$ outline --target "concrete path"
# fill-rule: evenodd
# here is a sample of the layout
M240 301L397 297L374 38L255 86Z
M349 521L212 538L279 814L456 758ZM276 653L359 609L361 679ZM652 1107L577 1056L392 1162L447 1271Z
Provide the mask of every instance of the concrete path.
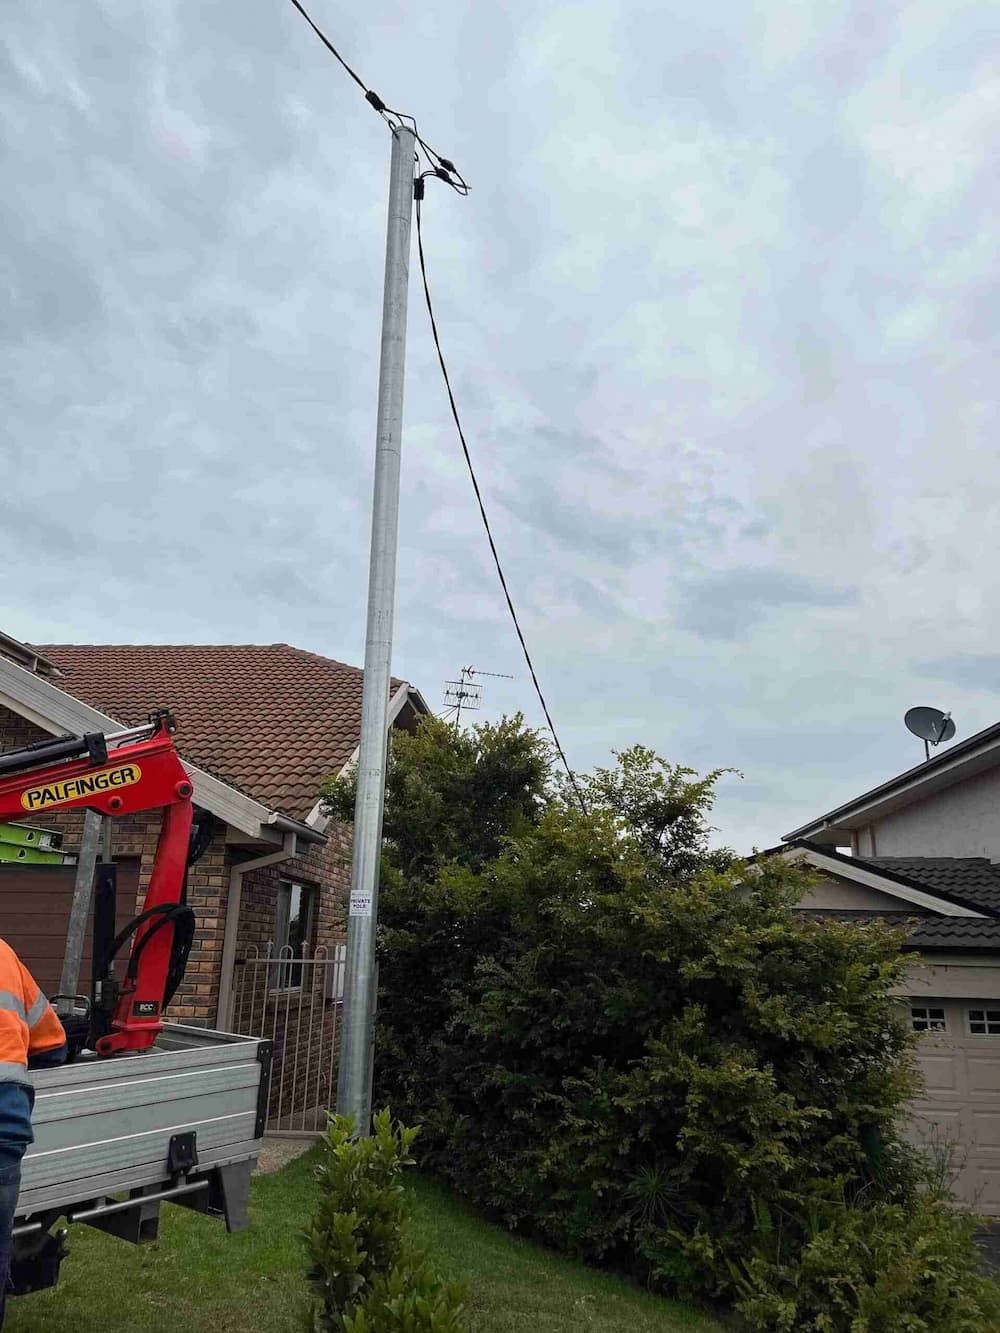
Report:
M310 1150L316 1140L298 1138L266 1137L261 1143L256 1174L271 1174L279 1170Z

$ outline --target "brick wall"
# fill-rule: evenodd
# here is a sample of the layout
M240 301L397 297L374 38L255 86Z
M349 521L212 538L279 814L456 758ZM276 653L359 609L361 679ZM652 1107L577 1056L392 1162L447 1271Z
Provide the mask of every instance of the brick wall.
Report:
M345 935L346 905L349 897L351 866L351 833L349 828L339 824L328 827L326 846L308 845L292 860L247 873L244 878L237 951L241 954L255 947L261 954L274 939L278 886L282 880L292 880L317 890L310 948L331 946L342 941Z
M51 735L7 709L0 707L0 751L22 748L44 739L51 739Z
M278 882L289 877L318 889L313 945L330 945L343 939L350 874L351 841L349 828L331 826L326 846L310 845L289 862L245 875L238 954L255 944L262 952L274 935ZM226 844L226 829L220 825L204 856L188 872L188 900L196 915L196 934L185 979L169 1010L170 1018L201 1025L214 1023L219 1000L220 970L231 867L262 853ZM140 872L135 911L140 911L148 884L160 825L160 815L157 811L113 821L112 853L115 858L139 857ZM47 734L6 709L0 708L0 753L47 738ZM78 848L83 819L79 812L49 812L43 817L23 820L62 832L64 850L72 852ZM0 927L2 931L2 903L0 899Z

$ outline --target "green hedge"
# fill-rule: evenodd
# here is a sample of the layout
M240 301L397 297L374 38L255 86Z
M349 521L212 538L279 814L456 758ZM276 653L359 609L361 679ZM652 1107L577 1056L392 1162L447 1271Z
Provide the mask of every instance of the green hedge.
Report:
M800 872L774 857L749 868L706 847L712 784L638 749L584 783L588 813L529 774L537 754L531 734L509 723L462 734L432 723L395 745L386 818L377 1094L423 1127L425 1159L460 1191L509 1223L588 1260L611 1264L667 1291L738 1305L751 1326L857 1332L880 1329L993 1329L992 1284L974 1282L975 1250L944 1202L929 1195L921 1163L898 1134L915 1078L892 993L905 974L899 935L881 925L802 921L790 909L807 884ZM955 1261L936 1272L932 1299L919 1276L900 1286L894 1323L867 1313L908 1244L907 1218L918 1214ZM468 847L456 846L446 794L492 760L498 740L521 777L504 788L509 830L498 830L488 782L468 783L461 814ZM834 1244L850 1282L834 1301L816 1266ZM951 1299L965 1323L919 1322ZM341 815L350 807L350 789L336 788L330 806ZM488 851L477 834L479 813L493 843Z
M956 1215L942 1199L927 1194L908 1207L876 1202L866 1206L831 1205L813 1208L806 1219L805 1244L788 1243L772 1220L757 1229L753 1257L733 1270L739 1306L752 1327L791 1333L817 1333L843 1329L858 1333L979 1333L1000 1328L1000 1298L996 1282L985 1276L972 1237L976 1220Z

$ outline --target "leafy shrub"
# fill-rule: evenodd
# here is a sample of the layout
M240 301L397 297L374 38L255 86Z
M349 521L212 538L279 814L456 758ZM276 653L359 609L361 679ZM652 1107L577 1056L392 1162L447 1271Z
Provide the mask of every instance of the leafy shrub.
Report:
M976 1255L966 1230L940 1202L930 1214L920 1166L898 1131L916 1080L895 996L908 965L898 949L904 933L883 925L800 919L792 909L811 883L800 869L772 856L749 866L707 847L712 785L638 747L582 783L588 812L554 787L531 744L503 728L466 733L429 721L412 737L395 738L390 776L380 938L382 958L376 1077L382 1095L424 1126L425 1161L459 1190L501 1219L568 1251L683 1295L742 1303L759 1328L779 1328L789 1301L800 1328L834 1333L921 1329L928 1284L915 1278L898 1293L897 1323L881 1319L896 1259L909 1248L903 1220L915 1214L929 1219L942 1265L973 1273ZM833 1248L852 1276L859 1314L842 1317L818 1270ZM475 772L481 762L483 781L469 781L459 815L450 813L455 774ZM517 779L500 784L497 808L490 787L504 754L517 756ZM780 1255L768 1261L767 1217L782 1218ZM404 836L406 792L420 798L416 831ZM331 808L345 814L350 790L339 787Z
M1000 1327L1000 1287L983 1274L972 1238L975 1222L953 1212L946 1201L928 1194L913 1207L879 1203L869 1207L825 1207L812 1212L804 1245L783 1243L781 1232L768 1221L758 1227L754 1254L734 1272L737 1307L752 1328L792 1333L946 1333L980 1333Z
M462 1315L462 1292L456 1287L443 1285L427 1262L420 1262L411 1255L385 1275L378 1276L357 1307L356 1312L343 1320L344 1333L462 1333L464 1326Z
M410 1152L418 1130L393 1124L388 1109L376 1115L371 1138L354 1138L352 1120L334 1116L323 1141L322 1160L316 1172L321 1192L317 1212L305 1235L310 1264L308 1276L314 1297L309 1324L314 1333L461 1333L462 1293L459 1287L443 1283L433 1272L424 1256L412 1246L407 1233L408 1215L402 1179L404 1167L414 1164Z

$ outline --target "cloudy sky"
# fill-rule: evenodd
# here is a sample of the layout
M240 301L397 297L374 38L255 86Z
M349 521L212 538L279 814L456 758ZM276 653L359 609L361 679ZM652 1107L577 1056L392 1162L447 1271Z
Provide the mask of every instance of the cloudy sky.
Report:
M987 0L827 0L709 5L691 0L350 5L312 0L314 12L387 102L416 114L428 139L464 169L474 193L429 190L424 227L442 334L514 594L571 762L582 768L637 740L691 766L736 765L716 808L721 839L759 846L921 757L901 717L916 702L953 709L962 736L999 719L997 370L996 159L1000 113L996 10ZM0 296L4 630L34 642L286 642L361 663L388 150L387 130L285 0L6 0L0 43ZM487 684L488 710L538 713L492 570L413 287L408 367L396 667L439 705L443 682L465 664L517 677Z

